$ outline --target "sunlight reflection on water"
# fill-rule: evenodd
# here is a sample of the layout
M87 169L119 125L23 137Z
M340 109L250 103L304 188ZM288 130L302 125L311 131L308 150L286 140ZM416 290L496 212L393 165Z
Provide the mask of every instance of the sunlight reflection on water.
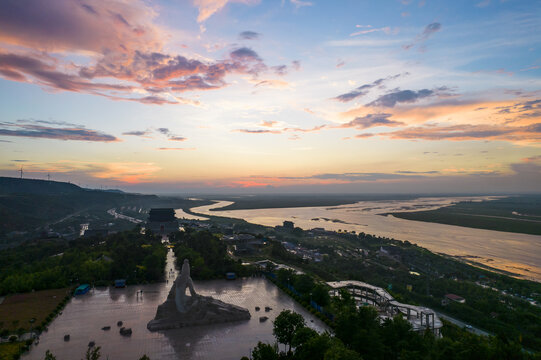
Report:
M195 213L244 219L248 222L270 226L281 225L284 220L290 220L303 229L322 227L328 230L343 230L360 232L412 242L435 252L458 256L499 269L511 272L541 282L541 236L478 229L402 219L391 216L377 215L397 211L412 211L431 210L450 205L459 201L476 201L489 200L497 197L477 197L460 197L422 198L411 200L362 201L352 204L328 207L307 207L239 210L209 211L229 205L233 202L221 201L214 204L190 209Z

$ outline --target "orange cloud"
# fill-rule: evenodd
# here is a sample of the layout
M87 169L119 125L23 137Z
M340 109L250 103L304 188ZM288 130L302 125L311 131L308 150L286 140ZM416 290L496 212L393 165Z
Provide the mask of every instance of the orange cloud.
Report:
M400 105L386 111L394 121L399 121L409 124L419 124L429 122L449 122L465 124L484 124L507 123L511 122L522 125L528 125L537 122L541 117L541 106L537 100L525 100L519 101L515 100L493 101L464 101L457 99L440 101L434 103L422 105L417 104L405 105ZM367 106L362 106L339 114L339 117L347 119L366 116L374 112L374 108Z
M51 163L25 162L25 171L29 173L58 173L77 177L113 180L113 181L132 184L151 182L156 179L155 174L162 169L153 163L127 162L115 162L111 163L95 162L82 162L62 160L57 162Z
M541 144L541 122L526 126L487 125L460 125L442 126L438 125L417 127L412 127L401 130L378 134L384 136L394 139L411 139L434 140L451 140L455 141L474 140L500 140L521 143L537 143Z

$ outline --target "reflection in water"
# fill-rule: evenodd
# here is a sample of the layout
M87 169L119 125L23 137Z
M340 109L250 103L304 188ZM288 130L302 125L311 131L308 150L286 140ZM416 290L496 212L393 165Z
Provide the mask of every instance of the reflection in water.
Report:
M308 325L318 331L323 331L327 329L325 325L264 278L250 278L231 281L221 280L193 282L198 294L208 296L249 309L252 318L246 321L155 332L147 331L146 324L155 316L158 305L164 302L177 274L173 273L171 277L166 276L169 282L154 284L129 286L125 289L97 288L87 294L72 299L58 318L53 321L48 330L41 335L39 344L22 358L41 360L48 349L60 360L83 359L90 340L95 342L97 346L101 346L102 359L139 359L144 353L154 359L239 359L243 356L248 356L251 349L260 341L273 343L272 322L282 309L291 309L303 315ZM133 332L131 337L120 336L117 321L123 321L123 326L132 328ZM166 267L166 275L174 268L174 256L170 250ZM263 307L268 306L274 308L269 312L255 312L255 306ZM259 323L259 316L269 316L269 321ZM100 330L105 326L111 326L111 330L107 331ZM65 334L70 334L70 341L63 340ZM142 296L136 293L140 290L144 290Z
M411 200L362 201L354 204L330 207L310 207L240 210L210 211L233 203L224 200L211 205L192 208L191 211L206 215L213 215L244 219L248 222L270 226L281 225L284 220L290 220L303 229L322 227L328 230L343 230L360 232L412 242L436 252L463 257L499 269L522 275L526 278L541 281L541 236L486 230L402 219L391 216L378 215L398 211L411 211L432 210L461 201L475 201L490 200L498 197L446 197L442 198L422 198Z

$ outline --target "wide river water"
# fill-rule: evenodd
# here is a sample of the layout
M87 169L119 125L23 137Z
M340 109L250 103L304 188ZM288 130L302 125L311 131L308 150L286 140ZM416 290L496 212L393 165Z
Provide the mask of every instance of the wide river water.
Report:
M497 197L443 197L439 198L421 198L410 200L361 201L354 204L334 206L283 208L217 211L233 202L220 201L210 205L190 209L193 213L243 219L249 222L269 226L281 225L285 219L306 230L318 227L330 230L343 230L361 232L415 243L434 252L456 256L515 274L525 278L541 282L541 236L486 230L402 219L391 216L384 216L379 214L402 211L416 211L436 209L462 201L477 201L490 200Z

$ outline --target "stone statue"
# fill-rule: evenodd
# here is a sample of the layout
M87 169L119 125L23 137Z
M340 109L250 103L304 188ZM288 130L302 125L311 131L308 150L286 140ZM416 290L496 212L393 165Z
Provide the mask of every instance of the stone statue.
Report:
M167 298L163 304L158 306L156 317L147 324L147 328L151 331L155 331L179 328L198 325L207 325L233 321L248 320L252 317L247 309L234 305L225 303L219 300L210 297L198 295L194 289L193 282L190 276L190 268L189 261L185 259L182 266L181 272L175 280ZM190 296L185 295L187 287L190 292Z
M191 301L195 300L197 295L193 286L193 282L190 276L190 267L188 259L185 259L183 263L180 275L177 278L174 285L175 289L175 302L177 310L181 313L185 313L187 310L187 303L186 288L189 288L190 294L192 298Z

